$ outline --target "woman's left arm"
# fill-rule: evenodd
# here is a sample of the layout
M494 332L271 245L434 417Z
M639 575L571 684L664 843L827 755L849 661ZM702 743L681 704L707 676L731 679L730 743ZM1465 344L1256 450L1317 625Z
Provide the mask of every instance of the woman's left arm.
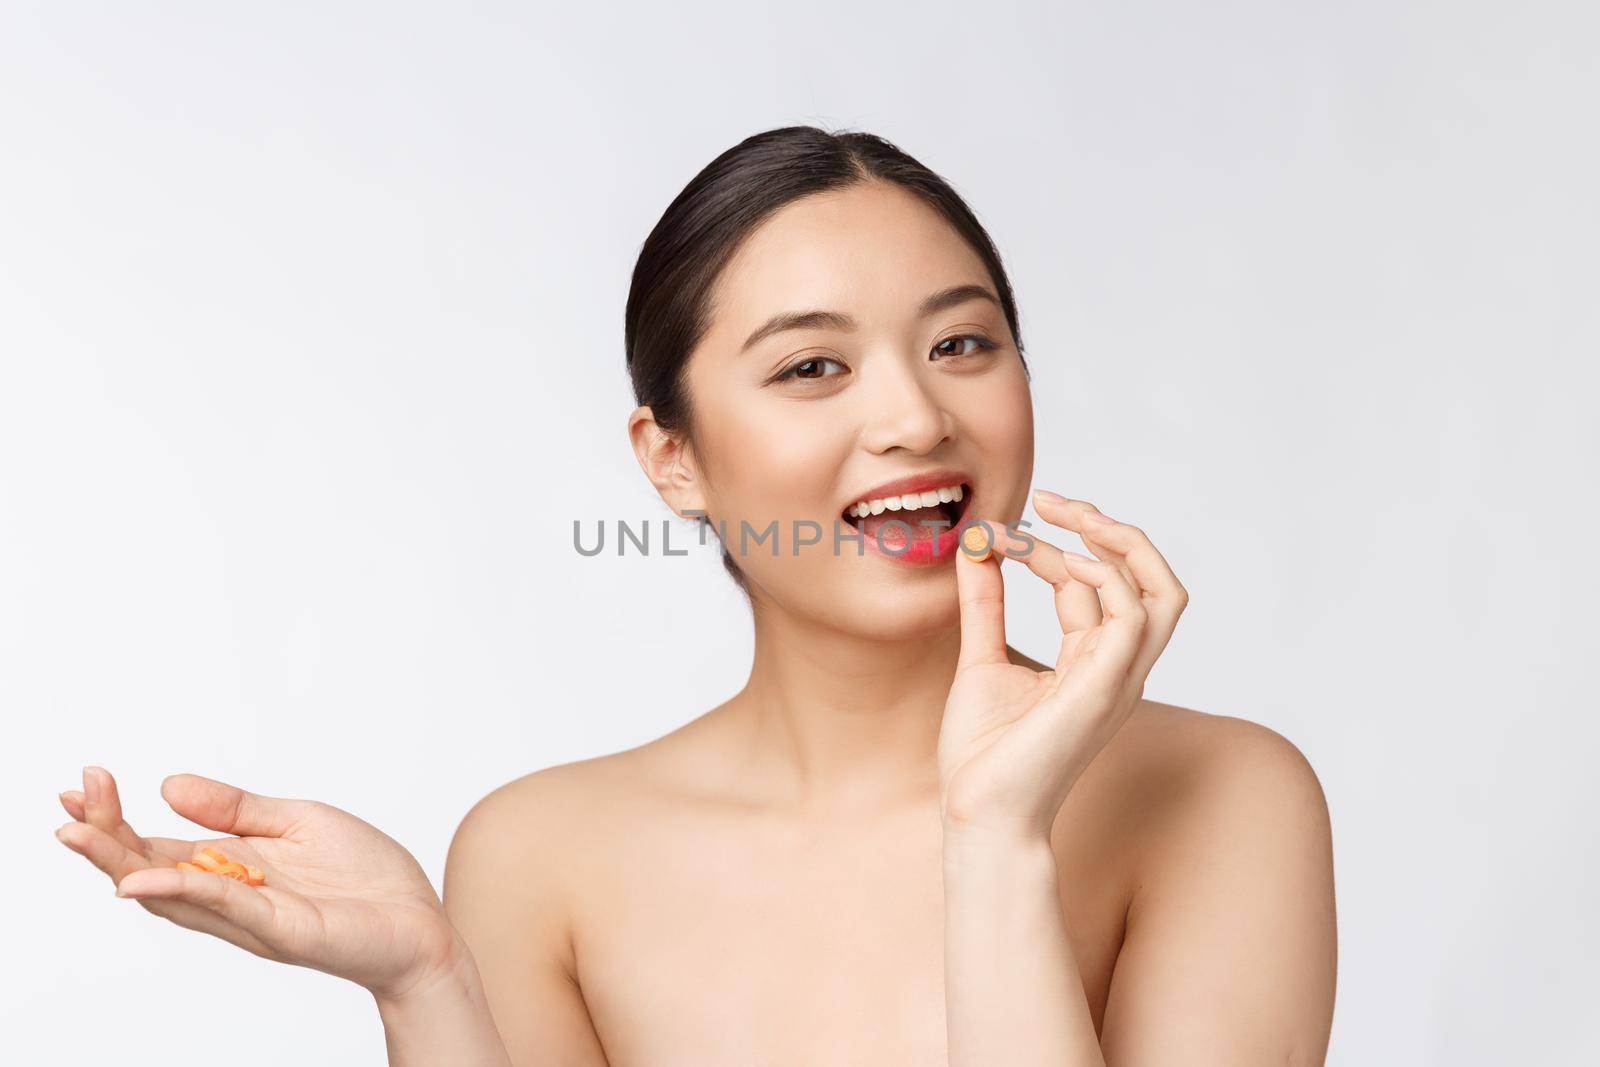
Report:
M1332 1007L1331 852L1321 791L1294 746L1261 727L1253 728L1293 751L1292 759L1271 741L1237 748L1184 812L1193 821L1136 893L1107 1003L1104 1044L1097 1038L1063 913L1051 828L1073 784L1137 706L1147 677L1187 603L1187 593L1142 530L1101 516L1091 505L1040 492L1034 501L1041 518L1079 534L1098 559L1061 550L1031 537L1023 547L995 544L996 555L1018 560L1052 585L1064 639L1053 671L1038 672L1011 663L1006 650L1000 561L956 560L963 643L939 738L946 915L946 1003L950 1067L994 1064L1094 1067L1174 1063L1242 1067L1322 1062Z
M1302 1067L1325 1062L1334 1006L1337 950L1331 830L1324 796L1311 765L1291 742L1265 727L1242 720L1216 716L1217 749L1180 791L1160 856L1141 871L1108 995L1100 1042L1109 1065L1191 1064L1197 1067Z

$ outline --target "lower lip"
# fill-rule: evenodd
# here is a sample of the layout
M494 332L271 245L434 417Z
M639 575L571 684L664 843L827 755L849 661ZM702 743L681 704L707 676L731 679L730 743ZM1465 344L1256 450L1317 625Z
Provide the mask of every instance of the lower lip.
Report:
M914 526L909 542L895 539L903 536L903 531L897 527L884 531L883 546L879 542L879 538L861 532L866 551L900 564L911 566L928 566L952 557L959 545L960 523L965 522L965 512L955 525L938 528Z

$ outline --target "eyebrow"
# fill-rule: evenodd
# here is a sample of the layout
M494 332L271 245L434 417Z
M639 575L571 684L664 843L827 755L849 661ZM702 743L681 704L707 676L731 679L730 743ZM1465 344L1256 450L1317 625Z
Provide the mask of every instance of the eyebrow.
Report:
M848 314L829 310L813 310L801 312L786 312L775 315L751 334L741 347L741 354L771 335L790 330L815 329L854 330L857 325L856 320ZM961 304L974 299L985 299L999 308L1001 303L987 287L975 284L963 284L940 290L925 298L917 310L920 318Z

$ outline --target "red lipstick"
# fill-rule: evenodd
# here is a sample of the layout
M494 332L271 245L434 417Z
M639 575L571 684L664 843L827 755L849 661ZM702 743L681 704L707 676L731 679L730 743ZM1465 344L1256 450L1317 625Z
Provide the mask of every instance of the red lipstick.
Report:
M847 517L860 530L866 551L906 565L925 566L951 557L959 542L959 524L968 512L972 493L971 476L961 470L943 468L892 480L863 491L849 501L844 510ZM950 521L942 509L922 508L902 514L893 511L857 518L850 511L861 501L919 493L957 485L964 486L962 501L953 503L955 519Z

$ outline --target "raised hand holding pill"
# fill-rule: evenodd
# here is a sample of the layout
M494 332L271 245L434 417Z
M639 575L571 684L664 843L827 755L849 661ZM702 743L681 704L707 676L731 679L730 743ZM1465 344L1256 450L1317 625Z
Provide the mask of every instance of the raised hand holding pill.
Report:
M1063 550L1029 534L1030 546L1003 536L994 538L992 555L958 552L955 559L962 628L960 657L943 716L938 750L942 810L947 827L980 828L1018 836L1049 837L1055 818L1077 778L1127 719L1142 696L1145 679L1167 643L1188 600L1187 592L1142 529L1104 517L1089 503L1039 491L1033 501L1041 518L1080 535L1094 557ZM1007 652L1000 558L1014 559L1052 585L1063 639L1053 669L1041 672L1011 662Z

